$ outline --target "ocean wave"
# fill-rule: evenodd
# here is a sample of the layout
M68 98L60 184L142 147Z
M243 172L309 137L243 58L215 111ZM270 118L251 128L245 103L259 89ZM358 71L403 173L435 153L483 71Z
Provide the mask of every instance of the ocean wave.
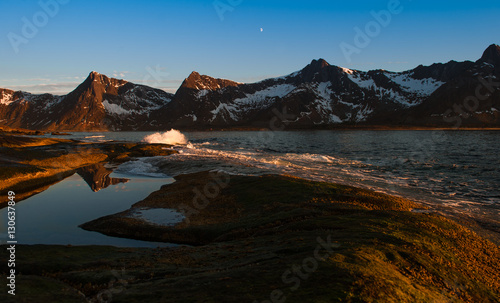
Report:
M154 144L158 144L179 145L184 145L188 144L188 140L187 140L186 136L179 131L174 129L170 129L172 130L162 133L156 133L146 136L142 141L147 143Z

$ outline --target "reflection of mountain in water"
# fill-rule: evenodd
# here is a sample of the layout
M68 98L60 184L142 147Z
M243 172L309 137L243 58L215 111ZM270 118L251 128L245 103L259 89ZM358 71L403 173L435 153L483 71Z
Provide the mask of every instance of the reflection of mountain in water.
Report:
M106 188L111 185L114 185L120 183L125 183L129 181L129 179L123 178L111 178L110 175L113 171L105 168L103 164L96 164L78 169L77 172L86 182L93 191L96 192L102 189Z

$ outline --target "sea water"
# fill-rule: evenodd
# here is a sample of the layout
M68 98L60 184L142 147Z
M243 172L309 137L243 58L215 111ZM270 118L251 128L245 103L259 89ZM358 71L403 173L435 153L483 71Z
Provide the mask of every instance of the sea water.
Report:
M500 224L500 131L446 131L386 130L382 131L348 130L323 131L257 131L183 132L188 142L172 147L180 153L163 157L141 158L121 165L114 172L124 175L135 176L135 181L111 186L96 193L89 190L80 178L76 175L19 204L18 214L20 230L19 237L24 237L24 244L106 244L122 246L154 246L158 244L109 237L79 229L78 225L102 216L125 210L161 186L174 180L165 178L187 173L209 170L223 171L233 175L258 175L270 173L293 175L311 180L342 183L409 198L433 206ZM139 142L154 133L148 132L108 132L104 133L76 133L66 137L91 142L116 141ZM159 133L155 138L166 137Z
M220 170L232 174L255 175L268 173L287 174L318 181L334 182L361 187L405 197L431 205L443 206L452 211L484 217L500 221L500 131L406 130L379 130L375 131L359 130L284 131L280 132L264 131L185 132L188 144L175 147L180 154L139 160L134 167L152 167L152 173L162 173L172 176L204 170ZM106 139L138 141L149 133L109 133L105 134Z

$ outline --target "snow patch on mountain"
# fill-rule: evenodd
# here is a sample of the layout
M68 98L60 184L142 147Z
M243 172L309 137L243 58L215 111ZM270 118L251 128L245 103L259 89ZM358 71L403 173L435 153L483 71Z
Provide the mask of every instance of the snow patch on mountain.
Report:
M318 96L325 100L331 100L331 95L332 97L333 92L330 88L331 84L331 82L321 82L323 83L319 83L316 91Z
M111 84L116 88L119 88L125 85L126 84L128 83L126 82L115 82Z
M171 98L156 91L139 85L133 87L122 94L121 97L113 98L108 100L104 100L102 103L107 113L114 115L145 115L159 109L171 101Z
M347 68L340 67L342 68L340 69L342 69L344 73L349 74L351 74L351 76L354 72L355 71Z
M392 100L405 106L408 107L416 105L420 103L420 100L412 98L408 98L393 90L394 89L389 89L381 87L378 87L374 86L373 89L377 97L381 100Z
M209 86L207 86L202 83L196 83L195 88L199 90L208 90L212 88ZM220 88L220 85L215 86L217 87L213 87L216 89Z
M130 115L132 111L128 111L123 108L119 105L110 103L108 100L104 100L102 103L107 113L111 115Z
M261 103L269 98L278 97L282 98L287 95L294 90L296 86L289 84L278 84L256 92L252 94L246 94L246 97L237 99L234 100L234 103L240 105L246 105L250 104Z
M360 87L362 88L369 89L375 86L375 83L373 79L369 77L366 73L362 73L358 72L360 73L353 73L347 74L349 79Z
M210 122L214 121L217 117L218 115L222 115L223 119L227 122L225 115L224 115L226 112L233 121L237 121L238 119L237 112L239 111L238 108L233 105L222 103L220 103L217 108L211 111L212 112L213 116L210 120Z
M281 98L286 96L294 90L296 86L289 84L278 84L253 93L249 93L245 94L245 97L236 99L230 104L224 103L220 103L215 109L210 112L214 116L208 121L213 122L219 115L227 122L226 117L234 121L238 121L243 112L253 109L263 108L267 107L270 100L277 97ZM199 98L205 94L200 91L197 97Z
M410 93L414 93L422 97L426 97L431 95L438 88L445 83L432 78L418 79L412 78L409 74L405 73L386 73L386 76L392 80L396 84L400 85L401 89L405 91Z
M315 124L334 123L343 123L342 119L334 113L334 109L333 109L331 100L329 99L317 99L314 104L314 108L318 114L322 117L322 121L318 123L319 122L315 122Z
M390 100L406 107L409 107L417 105L421 103L423 99L429 96L444 83L432 78L418 79L413 78L410 73L396 73L383 71L383 75L387 77L396 87L384 87L378 86L370 74L351 70L352 73L345 71L348 78L362 89L373 91L379 100Z
M0 99L0 104L4 105L8 105L14 101L13 98L13 92L11 92L3 91L1 96Z
M202 90L201 90L196 94L196 98L199 99L207 95L210 91L211 90L204 89Z
M356 122L362 122L366 121L370 114L372 114L374 110L369 108L368 105L358 112L357 113L355 118Z
M350 102L346 102L341 99L339 99L338 102L339 103L350 107L354 109L357 108L361 107L363 105L351 103Z
M332 96L335 94L331 89L331 84L333 83L329 82L311 83L306 86L313 91L316 96L315 100L307 107L311 110L308 112L302 112L301 117L307 116L312 120L314 124L318 125L326 123L330 124L335 123L342 123L343 121L335 112ZM307 91L304 86L294 91L294 93L301 91ZM318 116L322 120L318 121Z
M55 96L47 102L45 106L46 108L50 108L60 103L65 97L66 96Z
M341 118L334 114L331 114L329 118L331 120L328 122L333 123L342 123L343 121Z
M288 78L292 78L298 76L301 72L301 70L294 72L288 75L272 78L275 80L286 80ZM268 80L269 79L264 79L266 80L263 80L257 83L263 82Z
M292 92L297 87L289 84L278 84L253 93L249 93L245 94L245 97L236 99L231 103L221 103L213 110L211 112L214 116L208 121L212 122L220 115L226 122L230 122L225 118L228 118L234 121L238 121L245 112L254 109L262 109L268 107L273 98L279 97L281 98ZM203 91L200 91L197 96L199 98L205 94Z

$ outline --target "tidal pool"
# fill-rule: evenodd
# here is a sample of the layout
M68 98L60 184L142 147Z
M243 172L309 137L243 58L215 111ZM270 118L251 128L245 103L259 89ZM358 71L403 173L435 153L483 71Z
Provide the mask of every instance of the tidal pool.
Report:
M16 239L19 244L74 245L107 245L125 247L156 247L175 246L174 244L142 241L107 236L96 232L92 232L81 229L79 225L103 216L114 214L129 209L131 205L145 198L152 192L159 189L163 185L174 182L174 178L154 178L111 174L112 171L101 166L96 166L80 170L75 174L52 186L45 191L20 202L16 206ZM7 240L7 207L0 210L1 225L0 230L0 244L5 244Z

